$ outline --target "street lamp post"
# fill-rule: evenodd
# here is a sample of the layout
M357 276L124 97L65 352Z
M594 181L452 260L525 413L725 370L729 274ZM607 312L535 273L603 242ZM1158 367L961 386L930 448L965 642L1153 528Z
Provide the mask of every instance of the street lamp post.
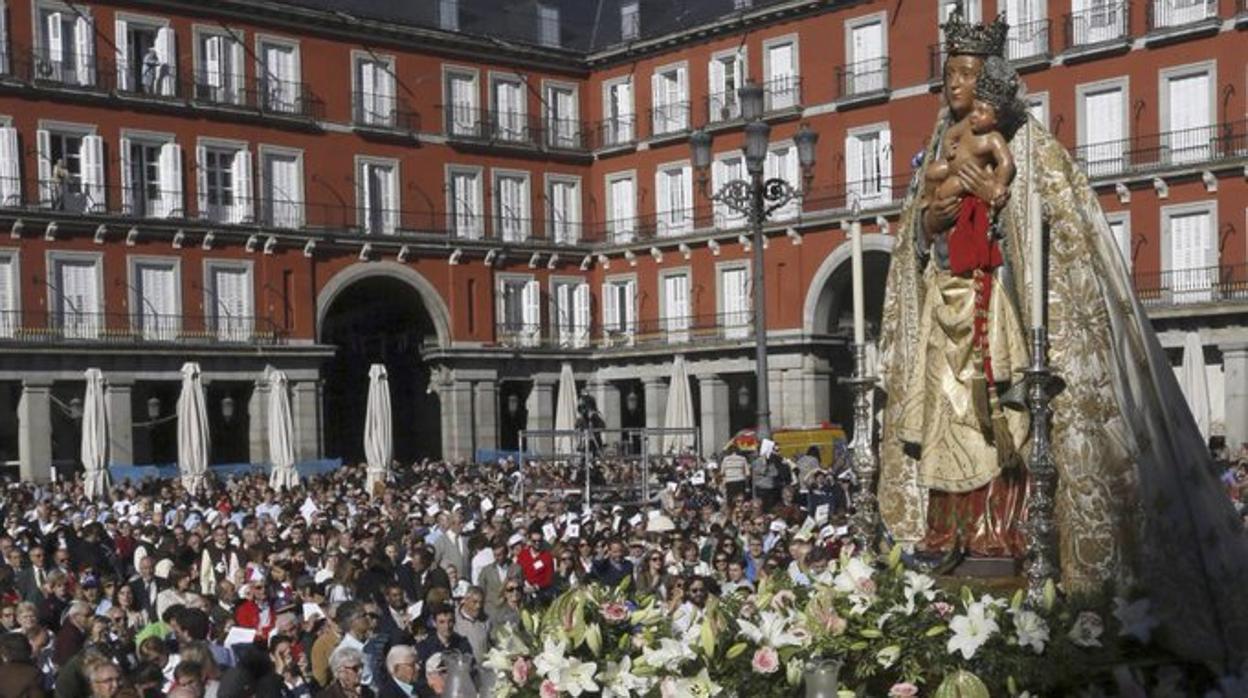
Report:
M713 136L703 129L695 130L690 137L694 166L698 171L700 188L711 200L745 216L752 230L752 270L751 277L756 349L756 430L759 441L771 437L769 398L763 250L765 242L762 225L775 211L801 198L812 176L818 135L804 123L794 137L803 174L803 188L799 189L781 177L764 178L764 167L768 150L771 127L762 117L764 109L764 89L752 80L738 90L745 127L744 157L749 178L725 182L713 194L708 187L708 171L711 164Z

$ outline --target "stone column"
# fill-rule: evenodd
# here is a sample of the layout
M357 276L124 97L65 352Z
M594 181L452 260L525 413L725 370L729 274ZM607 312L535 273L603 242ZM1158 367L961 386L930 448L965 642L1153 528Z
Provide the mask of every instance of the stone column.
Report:
M1239 343L1219 346L1223 356L1225 391L1225 420L1226 442L1232 454L1238 452L1241 443L1248 442L1248 344Z
M446 382L440 390L440 394L443 417L443 457L449 460L458 461L473 457L473 395L472 382L457 379Z
M20 476L23 481L48 482L51 478L52 449L51 400L51 381L24 380L23 391L18 407Z
M807 425L813 421L803 388L803 369L786 369L783 373L783 389L786 421L777 425L788 425L792 426Z
M603 419L607 429L619 429L622 425L620 392L617 386L609 381L594 379L587 384L587 392L592 396Z
M108 460L109 464L126 465L134 465L134 459L132 399L133 382L118 380L110 380L106 378L106 391L105 395L109 441L109 449Z
M727 383L716 374L699 376L702 451L704 455L715 453L725 444L731 435L729 429L730 411L730 397Z
M270 386L266 377L255 381L248 405L249 423L249 459L252 464L269 463L268 442L268 406Z
M474 448L497 449L499 442L498 416L499 412L497 384L495 380L478 381L474 386L475 440Z
M669 387L664 379L656 377L643 378L645 409L645 428L663 428L666 414L666 406ZM648 453L659 454L662 448L661 439L652 437L649 441Z
M320 380L304 380L291 383L292 401L292 420L294 424L294 450L296 462L319 459L321 455L321 419Z
M790 409L785 392L784 371L777 369L769 368L768 382L770 417L770 425L773 430L790 424L791 420L789 413Z
M526 430L553 430L557 382L547 379L535 379L526 404L527 416ZM552 451L554 447L552 439L529 439L527 445L530 450L538 453Z

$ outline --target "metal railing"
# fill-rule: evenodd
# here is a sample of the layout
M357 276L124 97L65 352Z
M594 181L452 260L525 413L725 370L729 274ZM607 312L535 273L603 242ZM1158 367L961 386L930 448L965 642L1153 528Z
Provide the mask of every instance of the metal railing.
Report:
M890 70L890 58L880 57L856 62L836 67L837 99L845 99L880 94L888 90L890 86L889 74Z
M688 131L691 127L691 104L687 101L682 101L651 107L650 112L651 136L655 137L682 133Z
M14 55L13 74L23 79L39 84L50 84L78 88L95 89L100 85L98 65L93 54L82 54L67 50L54 55L46 48L35 48Z
M725 91L710 93L704 99L705 113L706 111L705 123L712 124L732 121L741 117L741 105L740 100L735 89Z
M1162 306L1235 301L1248 301L1248 264L1237 264L1133 274L1133 284L1137 295L1145 306Z
M590 147L590 130L584 121L568 119L551 119L522 112L498 111L452 105L443 105L443 123L444 135L449 139L460 141L542 148L553 151L583 151Z
M352 93L352 120L357 127L414 133L420 129L419 115L411 109L405 98L357 90Z
M620 147L635 144L637 140L637 124L635 115L606 118L596 124L594 130L596 138L595 147L602 148Z
M1248 119L1200 127L1150 134L1119 140L1082 145L1074 148L1074 157L1086 170L1090 178L1106 177L1176 166L1189 165L1248 157Z
M650 318L637 321L630 346L644 346L664 344L682 344L727 341L747 340L753 336L753 313L748 311L742 312Z
M1218 17L1218 5L1217 0L1147 0L1147 28L1149 32L1165 29L1179 27Z
M1051 55L1050 41L1050 22L1047 18L1010 26L1006 47L1006 59L1013 61L1017 61L1040 57L1046 57Z
M186 76L191 83L180 91L181 95L187 96L198 104L240 108L259 112L269 115L303 119L323 119L325 115L325 101L313 92L309 84L304 82L288 81L262 75L249 81L241 74L212 74L207 71L197 70Z
M65 309L49 311L9 310L0 311L0 343L47 344L78 343L119 344L219 344L278 345L287 342L287 333L270 319L260 317L172 314L87 312Z
M769 113L800 108L802 104L803 94L802 90L803 82L801 76L791 75L775 78L763 83L765 102L765 111Z
M112 57L99 59L99 67L101 86L115 91L120 94L134 95L154 99L171 99L180 97L185 93L177 72L176 66L165 63L136 63L128 61L118 61Z
M1066 14L1064 20L1065 49L1069 49L1127 39L1130 32L1130 3L1123 1L1105 3L1079 11Z
M500 346L516 348L577 349L608 350L674 344L747 341L753 337L753 314L750 310L741 312L651 318L589 325L573 324L561 327L554 324L502 321L495 324L495 343Z
M549 346L548 340L543 337L541 322L531 323L520 321L503 321L496 323L495 330L496 343L502 346L510 347L533 348L545 346Z

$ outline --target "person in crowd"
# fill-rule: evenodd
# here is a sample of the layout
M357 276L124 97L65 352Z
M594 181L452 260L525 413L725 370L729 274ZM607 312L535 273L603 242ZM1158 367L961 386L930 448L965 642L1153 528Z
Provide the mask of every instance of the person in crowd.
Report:
M42 676L35 662L31 646L26 636L19 632L9 631L0 636L0 698L43 698L47 695L44 690Z
M373 698L375 692L362 680L362 675L366 668L365 656L359 650L348 646L340 646L330 655L330 667L333 678L328 686L316 694L317 698Z

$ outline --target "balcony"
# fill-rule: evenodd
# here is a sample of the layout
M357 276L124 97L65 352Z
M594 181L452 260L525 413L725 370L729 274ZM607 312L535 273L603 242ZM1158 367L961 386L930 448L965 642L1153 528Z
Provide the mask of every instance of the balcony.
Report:
M412 110L405 98L355 90L352 94L352 121L355 128L363 133L409 135L419 132L420 128L419 115Z
M1102 5L1076 12L1066 14L1064 20L1064 55L1068 60L1088 56L1127 49L1130 45L1130 5L1126 2L1110 2Z
M635 146L637 138L636 118L632 115L623 115L606 119L597 123L594 129L596 139L595 148L604 149L625 148Z
M1146 43L1151 44L1164 43L1218 32L1220 24L1217 0L1148 0L1146 6Z
M536 152L563 153L582 155L587 154L590 146L589 129L583 121L564 119L553 119L544 121L541 117L520 112L510 112L475 109L458 106L446 106L444 110L444 134L449 141L469 145L488 145L492 147L512 147Z
M836 101L838 109L850 106L887 100L890 89L890 59L886 57L870 59L836 67L836 76L837 86Z
M93 90L100 89L100 77L96 61L93 55L81 55L72 51L65 51L54 57L45 47L22 52L14 57L13 74L19 78L40 86Z
M799 76L786 76L763 83L765 117L800 113L802 93L802 82ZM738 122L741 117L741 104L736 90L708 94L704 99L705 111L705 124L713 128L720 127Z
M736 89L708 94L704 99L706 114L705 123L709 125L721 125L740 119L741 115L741 104Z
M652 139L666 139L683 137L691 127L691 102L683 101L652 107L650 111L651 135Z
M1051 57L1050 36L1050 23L1048 19L1042 19L1010 26L1006 46L1006 58L1021 68L1047 63Z
M1207 164L1248 158L1248 119L1196 128L1163 132L1114 141L1084 145L1074 148L1074 156L1092 180L1142 174L1171 169L1199 169Z
M114 346L193 345L229 345L262 346L285 345L288 334L268 318L235 316L225 317L198 315L135 314L68 311L13 311L0 311L0 344L106 345Z
M748 311L742 312L657 318L639 321L628 345L635 347L658 346L673 344L700 344L734 342L752 339L753 333L753 313Z
M496 324L495 331L496 343L501 346L515 348L529 348L550 347L549 339L543 337L541 323L528 323L520 321L504 321Z
M595 350L599 351L641 349L679 344L734 344L753 339L753 313L749 311L742 312L660 318L593 326L573 325L561 328L555 327L546 332L542 324L504 321L495 325L495 341L498 346L520 349L570 350Z
M1158 307L1248 301L1248 265L1238 264L1179 270L1172 270L1150 273L1137 273L1133 275L1133 282L1137 296L1146 307Z

